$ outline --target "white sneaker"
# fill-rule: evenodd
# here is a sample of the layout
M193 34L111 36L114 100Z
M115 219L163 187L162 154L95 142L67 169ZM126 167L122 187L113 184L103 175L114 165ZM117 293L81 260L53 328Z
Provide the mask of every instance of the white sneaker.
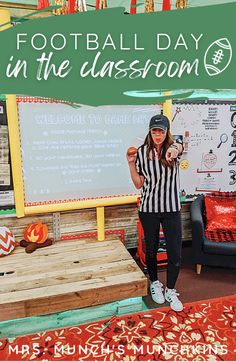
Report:
M178 294L175 289L168 289L166 286L165 293L165 298L170 304L170 306L174 311L179 312L183 310L183 305L181 301L180 301L178 297L179 296L179 292Z
M153 301L159 304L163 304L165 302L165 298L163 292L163 284L159 281L158 280L153 282L150 285L150 291Z

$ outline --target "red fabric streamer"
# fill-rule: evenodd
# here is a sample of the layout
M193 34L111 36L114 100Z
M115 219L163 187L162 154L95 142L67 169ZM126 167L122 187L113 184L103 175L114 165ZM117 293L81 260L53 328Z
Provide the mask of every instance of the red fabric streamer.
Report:
M49 0L38 0L38 5L37 9L40 10L46 8L50 6L50 4Z
M162 7L162 11L171 10L171 1L169 0L163 0Z
M136 0L131 0L130 10L130 14L136 14Z
M100 0L96 0L96 10L99 10L100 8Z
M68 0L68 13L70 14L75 12L75 7L76 3L75 5L75 0Z

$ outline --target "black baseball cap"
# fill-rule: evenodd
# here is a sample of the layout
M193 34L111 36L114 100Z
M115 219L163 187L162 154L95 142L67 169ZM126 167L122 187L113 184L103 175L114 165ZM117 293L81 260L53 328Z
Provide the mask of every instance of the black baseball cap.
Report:
M149 130L151 130L155 128L157 128L161 129L165 131L169 129L170 125L169 121L167 117L163 115L156 115L152 117L149 124Z

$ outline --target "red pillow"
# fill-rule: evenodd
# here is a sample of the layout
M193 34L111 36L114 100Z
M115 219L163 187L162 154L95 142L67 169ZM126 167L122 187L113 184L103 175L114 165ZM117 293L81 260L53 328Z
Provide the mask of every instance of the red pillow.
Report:
M205 196L205 203L207 223L205 232L208 239L214 241L236 241L236 198L226 198L210 196Z
M236 198L236 192L234 191L225 192L223 191L215 191L213 192L208 194L208 196L215 196L221 198Z

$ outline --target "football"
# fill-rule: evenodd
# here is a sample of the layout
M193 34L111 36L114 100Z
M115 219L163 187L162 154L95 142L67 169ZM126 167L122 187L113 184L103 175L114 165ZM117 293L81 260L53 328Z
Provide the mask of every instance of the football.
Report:
M232 48L230 43L228 39L226 38L220 38L222 39L215 40L207 49L205 53L204 60L204 64L206 71L207 72L209 76L213 76L217 75L221 73L227 68L231 61L232 57Z
M133 147L129 147L128 152L127 150L127 155L130 156L135 155L137 152L137 148Z

